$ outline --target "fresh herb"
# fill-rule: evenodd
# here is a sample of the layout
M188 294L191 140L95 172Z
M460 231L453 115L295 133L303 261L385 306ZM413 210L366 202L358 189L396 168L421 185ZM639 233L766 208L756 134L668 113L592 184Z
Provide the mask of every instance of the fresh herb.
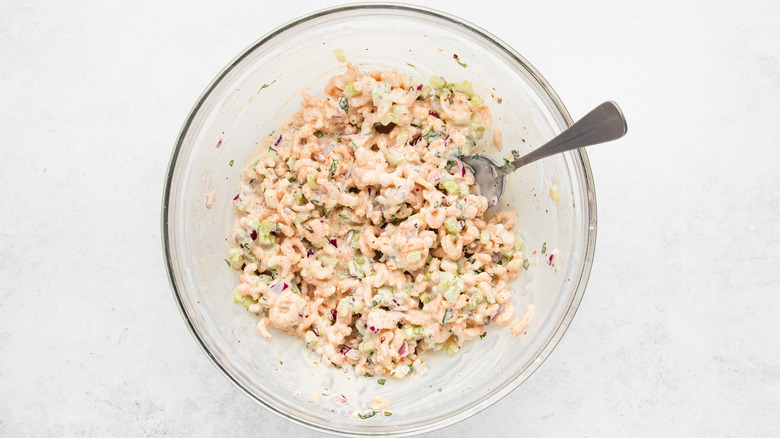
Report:
M439 158L441 158L441 154L438 152L437 151L434 155L434 157Z
M482 269L478 269L474 271L475 275L481 274L481 273L485 271Z
M422 136L427 140L429 140L432 138L440 135L439 132L438 132L434 130L431 130L426 133Z
M451 313L451 309L447 308L443 316L441 324L444 325L446 322Z
M338 216L342 219L346 221L350 220L348 219L350 218L344 215L339 213Z
M407 62L406 64L414 68L416 66L412 64Z
M520 153L516 150L512 150L511 152L514 159L515 160L519 159L520 157Z
M367 419L372 417L377 414L377 411L371 411L370 413L364 414L358 414L358 417L361 419Z
M333 175L335 172L337 168L338 162L338 160L334 159L332 159L332 163L331 163L328 175L328 179L331 180Z
M468 262L472 264L474 264L476 261L476 259L472 257L472 258L467 259Z
M464 209L463 205L459 202L457 202L456 205L457 208L461 210L465 210Z
M324 135L323 132L320 130L318 130L313 133L313 135L318 138L324 137L322 136Z
M294 176L292 176L288 178L289 183L290 182L294 182L296 181L296 177Z
M525 270L528 270L530 263L528 259L524 259L523 263L522 265Z
M231 266L230 262L226 259L223 259L228 266L231 267Z
M337 144L338 143L342 143L342 141L341 137L336 137Z
M377 382L380 385L385 385L386 381L386 379L378 379Z
M344 110L348 115L349 109L349 103L347 98L342 96L340 99L338 104L341 109Z
M460 66L464 68L468 67L469 66L465 63L458 61L456 61Z
M482 339L486 336L486 332L483 332L480 336L479 335L480 339Z
M541 249L541 253L544 254L546 253L547 247L546 242L544 242Z
M384 414L384 416L388 417L393 415L391 414L393 413L385 411Z
M513 172L516 168L509 160L505 158L504 160L504 164L503 168L506 174Z
M283 361L278 362L281 364L279 365L283 365Z
M277 81L275 80L274 80L270 83L266 84L264 83L260 88L258 91L258 93L262 90L269 87L271 85Z
M440 202L438 201L437 200L434 204L434 208L438 208L440 206Z
M378 300L373 300L371 304L371 307L375 307L380 304L380 301Z
M229 166L232 167L234 163L234 160L230 160L229 162Z
M441 388L437 388L439 389L436 391L441 392L442 392L443 388L439 387Z
M250 250L251 250L251 248L247 242L244 242L242 245L245 249Z

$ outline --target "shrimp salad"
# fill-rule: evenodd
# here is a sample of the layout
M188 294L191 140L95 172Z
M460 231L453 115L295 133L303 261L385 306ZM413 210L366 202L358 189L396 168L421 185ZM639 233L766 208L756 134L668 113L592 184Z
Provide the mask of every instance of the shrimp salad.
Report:
M509 281L517 277L523 265L523 240L512 231L516 218L509 210L486 216L488 200L477 194L473 175L456 157L470 153L491 126L491 112L469 82L449 83L437 76L424 85L394 71L364 71L349 63L345 72L329 79L322 100L303 93L302 109L267 139L246 169L233 205L237 213L236 247L230 250L228 264L241 275L232 299L260 317L257 330L262 337L271 338L270 327L304 339L307 348L321 356L322 361L338 367L352 366L359 375L403 377L426 372L422 354L429 351L456 354L464 342L482 336L486 324L508 325L515 315ZM526 326L532 314L527 313L514 323Z

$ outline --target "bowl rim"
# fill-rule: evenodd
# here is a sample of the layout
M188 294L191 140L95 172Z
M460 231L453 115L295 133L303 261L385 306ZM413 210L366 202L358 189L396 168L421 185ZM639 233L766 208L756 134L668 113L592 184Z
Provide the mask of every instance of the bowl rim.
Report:
M524 68L542 88L563 120L565 128L572 125L573 120L560 98L547 81L528 61L510 46L491 33L472 23L454 15L431 8L403 3L387 2L382 3L363 2L338 5L317 10L294 19L272 30L253 43L227 64L207 86L189 112L181 128L169 160L163 192L161 214L161 240L167 275L176 304L190 332L204 352L226 378L252 399L280 417L312 430L343 436L366 436L375 434L331 428L326 425L305 421L271 405L244 386L225 368L209 349L198 332L186 310L174 274L169 228L169 204L174 173L185 138L198 112L220 82L251 53L285 31L312 20L329 15L356 10L391 11L397 10L431 16L461 27L493 44L498 49ZM588 213L582 273L578 279L575 292L567 309L548 342L528 367L502 388L481 401L463 408L450 417L404 430L377 430L382 436L411 436L443 428L464 420L488 408L511 393L531 376L550 355L560 341L570 325L582 300L590 275L595 254L597 211L594 180L588 157L584 149L579 149L573 153L582 166L584 191L587 196Z

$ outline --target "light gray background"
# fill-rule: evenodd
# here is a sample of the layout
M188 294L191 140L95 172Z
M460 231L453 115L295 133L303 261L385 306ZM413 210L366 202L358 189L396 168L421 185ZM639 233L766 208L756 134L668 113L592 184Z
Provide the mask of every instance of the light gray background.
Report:
M430 437L493 436L743 436L776 434L780 424L780 194L780 109L780 6L778 2L673 1L632 3L624 1L519 2L453 1L423 3L460 16L492 32L519 51L545 75L576 119L604 99L620 102L629 120L629 135L618 143L589 149L597 189L599 217L596 259L587 293L569 331L544 365L514 393L480 414ZM206 2L0 1L0 419L0 435L192 436L309 436L318 435L275 416L246 397L215 369L187 331L172 297L164 269L160 239L160 205L165 170L177 133L194 101L225 64L263 34L297 16L336 2Z

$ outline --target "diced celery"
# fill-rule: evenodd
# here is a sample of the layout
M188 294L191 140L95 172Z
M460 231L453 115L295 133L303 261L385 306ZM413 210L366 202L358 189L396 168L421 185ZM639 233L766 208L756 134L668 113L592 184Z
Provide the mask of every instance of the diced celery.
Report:
M357 258L356 256L354 260L357 265L363 265L365 262L365 258L361 256L358 256Z
M453 288L454 289L447 289L444 293L443 295L445 299L449 302L454 304L457 300L459 295L460 295L458 291Z
M349 312L350 304L350 300L346 298L342 298L339 302L337 306L337 310L338 316L342 317L342 318L347 316Z
M319 339L312 330L308 330L305 334L305 340L307 348L311 348L316 347L319 341Z
M304 205L308 202L307 200L301 191L296 189L292 191L292 193L293 197L297 204L298 205Z
M388 163L392 166L398 166L402 161L403 163L403 156L396 152L392 150L387 150L385 153L385 157Z
M445 189L448 195L452 196L453 195L457 195L459 192L459 188L458 183L451 179L444 181L440 183L441 187Z
M238 289L235 289L232 293L232 298L234 303L241 304L246 310L252 304L256 302L249 296L245 296L240 293Z
M314 174L308 174L306 179L307 183L308 186L313 189L316 187L316 180Z
M469 141L460 147L460 154L463 155L470 155L472 152L473 143Z
M352 305L353 311L356 313L361 313L362 311L365 307L365 303L362 301L355 301Z
M470 298L468 303L466 307L469 309L474 309L480 304L484 301L484 295L481 293L474 293Z
M409 134L405 132L401 132L396 138L396 146L402 146L406 144L408 142L409 138Z
M358 95L362 93L356 88L355 83L351 83L347 85L346 86L343 91L345 96L349 98L350 98Z
M438 293L443 295L449 291L451 291L450 296L452 299L452 293L456 293L455 294L454 298L457 299L457 295L466 290L466 285L462 279L450 273L443 272L439 274L437 289ZM449 299L447 301L455 302Z
M490 235L489 231L485 230L482 230L480 234L480 242L481 244L485 244L489 243L490 239Z
M243 263L242 259L243 251L238 248L233 248L229 250L228 257L228 262L231 268L237 270L241 269Z
M475 96L471 97L470 102L473 106L478 107L484 105L485 101L482 97L478 95L473 95Z
M424 99L428 98L430 95L432 91L432 87L429 85L424 85L421 91L420 97Z
M419 298L421 302L425 304L426 303L430 302L431 300L430 294L426 293L422 293Z
M321 254L318 259L324 268L325 267L333 267L337 265L339 260L326 254Z
M421 255L420 251L411 251L406 257L407 261L410 263L414 263L420 260L421 259Z
M294 169L294 165L296 160L294 156L290 155L286 161L286 166L287 164L288 169L292 171Z
M358 350L359 350L364 353L370 353L370 352L375 350L375 344L372 342L362 341L358 346Z
M440 90L446 85L446 81L443 77L437 76L432 76L430 79L430 83L434 90Z
M556 185L552 185L549 189L549 195L553 203L557 205L560 201L561 197L560 196L560 190L558 186Z
M458 352L460 348L457 344L457 343L451 341L447 343L447 346L445 350L446 351L448 355L453 356Z
M296 213L296 222L298 223L302 223L310 219L311 217L311 213L309 212L298 212L300 213Z
M337 61L342 62L342 63L346 61L345 53L343 49L339 48L334 50L333 49L333 53L337 60Z
M398 227L392 224L389 224L385 226L384 232L391 236L395 233Z
M276 231L278 226L277 224L264 220L258 225L257 230L258 236L256 240L260 243L266 245L271 244L276 242L275 236L271 235L271 232Z
M400 111L400 107L396 105L392 105L390 109L384 116L380 121L380 124L384 126L388 125L391 123L397 123L399 119Z
M444 220L443 224L449 233L454 235L459 233L462 229L461 225L455 217L448 217Z
M474 92L472 83L467 80L463 80L465 81L455 84L454 89L456 91L460 92L464 94L468 97L470 98L474 96Z

